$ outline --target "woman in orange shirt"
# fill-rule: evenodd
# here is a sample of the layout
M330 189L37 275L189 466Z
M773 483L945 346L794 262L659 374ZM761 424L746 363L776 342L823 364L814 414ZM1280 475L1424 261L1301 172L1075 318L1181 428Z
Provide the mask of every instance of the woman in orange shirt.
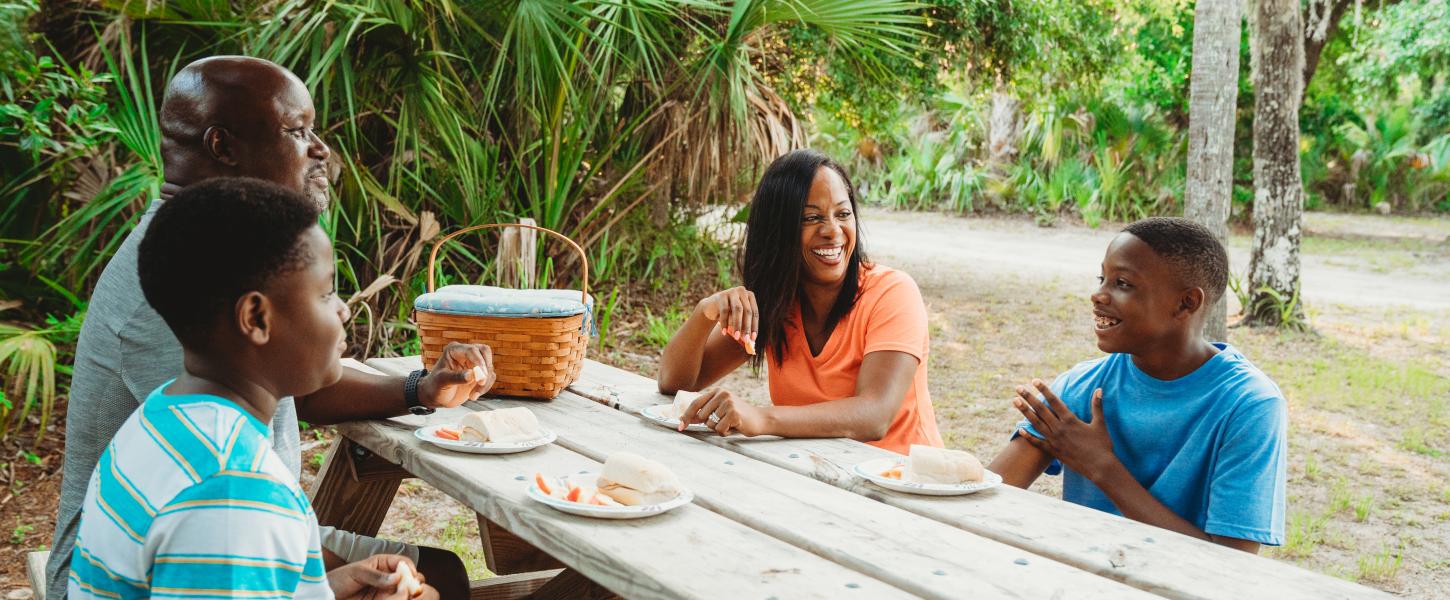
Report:
M906 274L868 261L859 236L855 191L841 166L815 150L797 150L778 158L767 168L751 203L742 271L746 285L718 292L700 301L689 318L664 349L658 382L662 393L706 388L747 361L767 367L772 407L757 407L721 388L709 389L687 409L683 424L706 421L722 436L734 431L750 436L768 434L786 437L850 437L905 455L913 443L941 447L927 384L928 331L926 309L915 282Z

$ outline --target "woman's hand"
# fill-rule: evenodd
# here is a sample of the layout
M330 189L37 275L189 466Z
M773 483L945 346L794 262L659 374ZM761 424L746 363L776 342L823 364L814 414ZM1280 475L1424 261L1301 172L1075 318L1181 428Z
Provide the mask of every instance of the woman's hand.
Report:
M759 312L754 293L743 287L735 287L713 294L697 303L696 312L707 319L719 323L723 334L732 338L753 352L759 328Z
M704 391L681 416L681 432L692 423L706 423L722 436L729 435L733 430L747 436L753 436L765 434L765 410L757 407L725 390L718 388L711 388Z
M327 574L328 584L337 598L344 600L437 600L439 596L437 590L425 584L421 595L410 598L407 591L399 588L398 564L407 563L410 568L415 566L407 558L399 555L381 554L334 569ZM415 576L421 583L425 578L413 568Z

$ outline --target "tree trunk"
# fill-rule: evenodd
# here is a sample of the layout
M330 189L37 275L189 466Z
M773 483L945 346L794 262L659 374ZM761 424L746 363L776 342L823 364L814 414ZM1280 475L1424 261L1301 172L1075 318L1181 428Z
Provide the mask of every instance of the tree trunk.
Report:
M1187 180L1185 187L1185 217L1205 225L1221 242L1226 240L1232 185L1233 147L1239 64L1239 52L1242 18L1239 0L1198 0L1195 11L1189 105ZM1211 341L1225 341L1227 337L1225 289L1209 310L1203 335Z
M1307 89L1316 71L1323 49L1337 29L1343 16L1355 0L1308 0L1304 17L1304 65L1302 79L1302 86Z
M1018 112L1021 102L1000 88L992 92L991 105L988 123L988 163L992 165L1004 165L1014 160L1018 152L1017 144L1022 128L1022 121Z
M1249 288L1252 292L1250 306L1245 308L1249 325L1291 325L1302 323L1302 303L1298 302L1300 275L1300 247L1303 193L1298 153L1299 139L1298 114L1303 89L1304 51L1299 0L1256 0L1252 24L1252 63L1255 104L1253 139L1253 172L1255 191L1253 210L1254 236L1250 268Z

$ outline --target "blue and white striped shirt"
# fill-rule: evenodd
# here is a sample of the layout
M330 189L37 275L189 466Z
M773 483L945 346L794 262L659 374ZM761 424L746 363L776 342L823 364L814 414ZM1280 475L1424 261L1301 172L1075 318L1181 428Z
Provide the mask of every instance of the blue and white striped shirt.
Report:
M332 598L322 562L316 517L296 479L272 449L268 427L230 401L213 395L164 395L170 382L159 387L125 423L102 455L87 490L69 577L69 598Z

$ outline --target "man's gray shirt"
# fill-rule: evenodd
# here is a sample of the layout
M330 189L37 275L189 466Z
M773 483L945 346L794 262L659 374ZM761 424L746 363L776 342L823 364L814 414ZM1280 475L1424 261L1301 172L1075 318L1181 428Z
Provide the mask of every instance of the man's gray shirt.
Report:
M153 390L182 372L182 349L163 319L149 306L141 290L137 268L139 246L150 220L163 202L156 199L104 269L92 295L78 341L69 398L62 483L58 514L47 571L47 598L64 598L76 532L88 483L103 451L128 417ZM291 398L283 398L278 404L272 421L274 449L293 473L300 475L300 444L295 406Z

